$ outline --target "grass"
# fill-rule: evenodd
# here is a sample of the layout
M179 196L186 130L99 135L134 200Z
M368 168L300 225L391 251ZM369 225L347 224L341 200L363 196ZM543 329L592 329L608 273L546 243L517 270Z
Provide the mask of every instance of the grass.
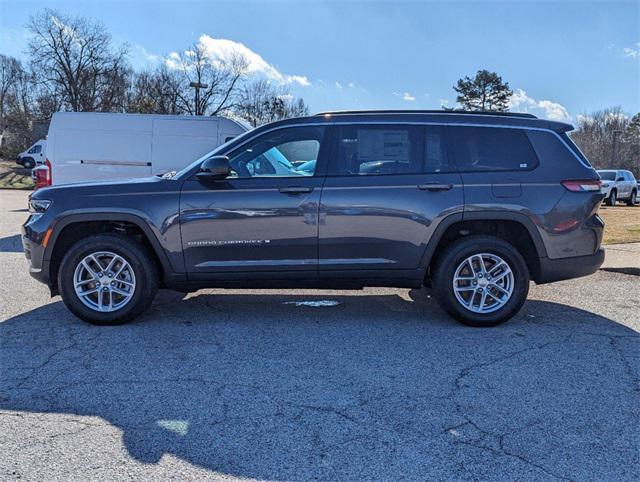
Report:
M31 178L30 170L21 167L12 161L1 160L0 163L0 189L12 189L31 190L34 188L34 184Z
M598 212L605 222L604 239L602 244L614 244L623 243L640 242L640 204L632 207L619 203L614 207L602 206Z

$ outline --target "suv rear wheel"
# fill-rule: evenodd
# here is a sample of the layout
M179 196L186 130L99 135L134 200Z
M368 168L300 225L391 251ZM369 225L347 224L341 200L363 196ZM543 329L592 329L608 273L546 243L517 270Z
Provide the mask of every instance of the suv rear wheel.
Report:
M528 269L522 256L515 247L499 238L481 235L470 235L456 241L446 248L440 255L434 270L433 280L435 289L436 298L444 310L463 324L476 327L495 326L508 320L518 312L526 299L528 293L530 277Z
M124 236L109 234L104 234L82 239L73 246L62 260L58 275L58 284L63 301L74 314L83 320L96 325L116 325L126 323L144 311L152 302L158 287L158 276L155 264L144 247L132 239Z
M627 205L629 206L633 206L636 204L637 196L637 192L634 188L634 190L632 190L630 197L627 201Z

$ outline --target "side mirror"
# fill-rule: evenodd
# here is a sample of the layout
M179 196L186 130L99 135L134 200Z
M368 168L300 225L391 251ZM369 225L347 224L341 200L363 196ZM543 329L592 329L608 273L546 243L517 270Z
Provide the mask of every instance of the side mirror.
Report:
M230 172L229 159L227 156L219 155L217 156L213 156L205 160L201 165L200 170L197 174L197 178L205 180L216 180L223 179L229 176Z

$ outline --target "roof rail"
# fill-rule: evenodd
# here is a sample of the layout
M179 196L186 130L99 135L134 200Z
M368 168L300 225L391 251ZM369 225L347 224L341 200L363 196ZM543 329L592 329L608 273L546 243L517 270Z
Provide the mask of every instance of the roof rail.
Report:
M477 111L455 110L450 110L346 110L326 111L320 112L314 115L340 115L375 114L444 114L467 115L486 115L506 117L533 118L538 118L534 115L529 113L503 112L489 111Z

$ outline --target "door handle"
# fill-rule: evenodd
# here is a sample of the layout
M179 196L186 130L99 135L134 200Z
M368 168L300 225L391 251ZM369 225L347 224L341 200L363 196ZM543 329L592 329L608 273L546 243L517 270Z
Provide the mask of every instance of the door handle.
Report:
M289 194L293 195L297 194L310 193L312 192L314 188L312 187L292 186L288 186L290 187L283 187L279 188L279 192L285 194Z
M447 183L429 182L429 183L417 185L420 190L437 191L447 191L452 189L453 185L454 184Z

